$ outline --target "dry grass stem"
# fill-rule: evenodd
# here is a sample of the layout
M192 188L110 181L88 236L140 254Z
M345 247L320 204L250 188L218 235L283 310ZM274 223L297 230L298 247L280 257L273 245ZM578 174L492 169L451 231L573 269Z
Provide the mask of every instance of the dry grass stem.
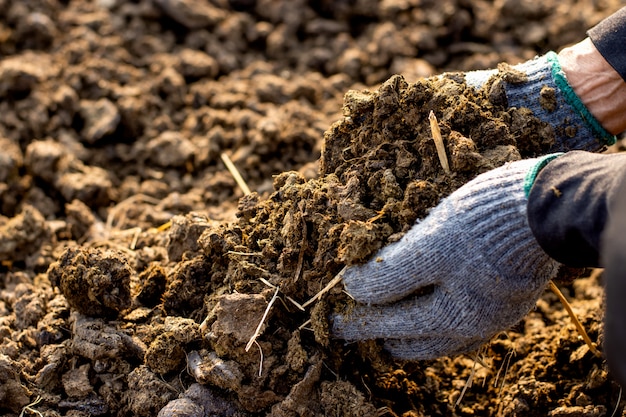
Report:
M615 417L618 411L621 400L622 394L622 388L621 386L619 392L615 407L612 414L611 413L611 417Z
M297 307L300 311L305 311L305 308L299 303L291 297L286 295L285 294L285 298ZM274 289L279 288L267 280L261 277L259 280L269 287Z
M225 153L221 153L221 158L224 163L226 167L229 171L244 194L245 195L249 195L251 192L248 186L241 175L239 171L233 163L229 156Z
M459 406L468 388L470 388L472 385L476 370L476 365L478 364L478 360L474 358L474 360L470 375L466 381L462 390L457 400L454 405L454 409ZM478 354L475 356L478 357Z
M498 391L498 398L499 398L505 383L509 369L510 363L512 358L515 354L515 351L512 349L510 349L505 356L504 360L499 368L495 378L494 385L492 386L497 387L501 374L502 374L502 383ZM504 371L503 375L502 373L503 369Z
M296 306L299 310L304 311L305 311L305 309L302 305L292 298L288 296L286 296L287 300L289 301Z
M140 234L142 230L140 227L135 227L134 230L133 238L129 247L131 250L135 250Z
M390 415L393 417L399 417L397 414L392 411L389 407L385 406L375 410L377 411L376 414L377 417L381 417L386 415Z
M233 251L231 250L226 252L228 253L226 254L231 255L252 256L261 256L262 254L262 252L249 252Z
M163 232L171 228L172 224L171 220L163 224L157 228L156 229L157 232Z
M443 140L436 116L433 111L430 111L429 118L430 126L432 134L436 147L439 159L445 173L450 174L450 170L448 161Z
M33 407L37 405L42 401L42 397L38 396L35 400L35 401L25 406L24 406L19 415L19 417L23 417L25 414L25 412L30 412L28 413L36 414L41 417L43 417L43 414L39 411L32 408Z
M298 328L298 330L301 330L305 328L311 323L311 319L308 319L308 320L301 324Z
M578 319L571 306L567 300L559 289L553 281L550 281L550 286L551 290L555 293L561 302L564 306L576 328L580 335L583 339L589 348L592 353L598 357L602 358L602 354L597 350L594 343L592 342L583 326Z
M263 351L259 343L258 343L255 339L254 344L256 344L259 350L260 354L260 358L259 371L258 376L261 377L262 375L263 368L263 364L264 356Z
M262 283L271 288L274 289L278 288L278 287L270 282L264 278L260 277L259 279Z
M344 267L327 285L308 301L302 304L302 307L306 308L308 306L320 298L329 291L342 280L344 271L348 268Z
M206 332L208 329L208 323L210 315L207 315L204 320L200 323L199 328L202 333Z
M246 353L256 341L256 339L260 334L262 326L266 319L273 304L278 297L279 287L276 287L275 293L272 298L268 304L266 309L254 333L251 337L250 341L246 345L245 349Z

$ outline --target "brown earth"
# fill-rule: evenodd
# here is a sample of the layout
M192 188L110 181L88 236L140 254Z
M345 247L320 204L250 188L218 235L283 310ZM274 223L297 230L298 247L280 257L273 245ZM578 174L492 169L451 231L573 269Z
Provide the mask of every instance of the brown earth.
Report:
M327 313L351 305L340 284L320 293L344 266L362 262L386 243L395 240L446 195L476 175L505 162L546 152L552 141L549 130L524 109L503 109L487 88L471 91L458 76L421 79L445 70L470 70L517 62L581 39L586 29L618 8L621 2L441 1L168 0L0 1L0 141L4 149L0 162L0 411L7 415L86 416L233 416L505 415L514 416L602 416L622 413L621 393L602 359L589 352L557 298L548 291L522 323L491 341L476 354L415 363L395 363L375 342L348 344L329 338ZM561 285L594 342L602 347L602 275L597 273ZM439 120L453 173L445 175L437 157L428 118L432 110ZM230 158L253 192L246 195L224 163Z

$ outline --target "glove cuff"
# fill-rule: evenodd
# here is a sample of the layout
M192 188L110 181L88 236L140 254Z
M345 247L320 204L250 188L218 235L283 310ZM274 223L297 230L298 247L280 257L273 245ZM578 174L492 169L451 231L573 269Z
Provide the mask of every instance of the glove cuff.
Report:
M546 56L551 66L552 75L555 83L563 95L565 100L587 125L592 132L594 137L598 139L603 146L609 146L616 143L616 137L607 131L591 113L583 103L571 86L567 80L566 76L559 63L557 54L554 52L549 52ZM577 148L576 149L584 150L585 149Z
M563 152L571 150L584 150L592 152L596 152L616 143L616 137L607 131L589 111L570 85L558 60L558 55L551 51L544 55L517 65L510 67L503 65L497 69L465 72L465 82L476 89L482 88L494 76L502 77L501 83L506 97L506 102L502 104L507 107L524 108L530 109L537 118L550 125L554 129L555 142L550 151L555 152ZM519 72L524 76L508 76L506 72L507 67Z
M615 143L617 138L608 132L589 111L571 87L559 63L557 54L551 51L546 54L513 67L516 70L526 74L526 80L519 82L505 81L504 85L509 107L525 107L530 109L536 117L549 124L554 128L555 138L555 144L550 151L559 152L571 150L585 150L595 152Z
M549 162L562 155L564 153L554 153L538 158L537 162L534 166L530 168L526 175L524 179L524 195L528 198L531 189L535 181L538 174Z

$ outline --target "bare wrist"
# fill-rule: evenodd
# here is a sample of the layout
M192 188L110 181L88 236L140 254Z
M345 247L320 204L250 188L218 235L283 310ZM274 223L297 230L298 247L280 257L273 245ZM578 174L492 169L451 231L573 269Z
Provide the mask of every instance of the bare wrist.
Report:
M586 39L570 47L563 49L558 55L559 62L572 88L587 108L608 132L616 134L626 131L626 83L621 77L597 50L590 39Z

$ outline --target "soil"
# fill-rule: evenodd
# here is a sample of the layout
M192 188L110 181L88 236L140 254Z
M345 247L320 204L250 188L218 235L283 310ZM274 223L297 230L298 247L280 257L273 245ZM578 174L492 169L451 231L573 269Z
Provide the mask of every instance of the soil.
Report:
M453 72L494 67L501 62L517 63L584 38L586 29L622 6L620 2L446 0L442 1L168 0L117 1L0 0L0 178L0 411L5 415L88 416L420 416L424 415L586 416L623 415L624 402L603 358L593 355L555 295L547 291L523 322L487 343L478 353L404 364L388 357L377 341L347 344L329 336L328 313L350 307L352 301L333 280L343 267L366 261L382 246L399 238L444 197L476 175L506 162L547 152L553 141L551 130L525 109L508 109L496 94L497 76L476 91ZM593 341L602 348L602 271L559 283ZM438 158L429 121L431 112L437 117L453 173L445 173ZM225 162L232 161L246 184L239 183ZM519 76L506 69L507 80ZM447 70L446 76L424 78Z

